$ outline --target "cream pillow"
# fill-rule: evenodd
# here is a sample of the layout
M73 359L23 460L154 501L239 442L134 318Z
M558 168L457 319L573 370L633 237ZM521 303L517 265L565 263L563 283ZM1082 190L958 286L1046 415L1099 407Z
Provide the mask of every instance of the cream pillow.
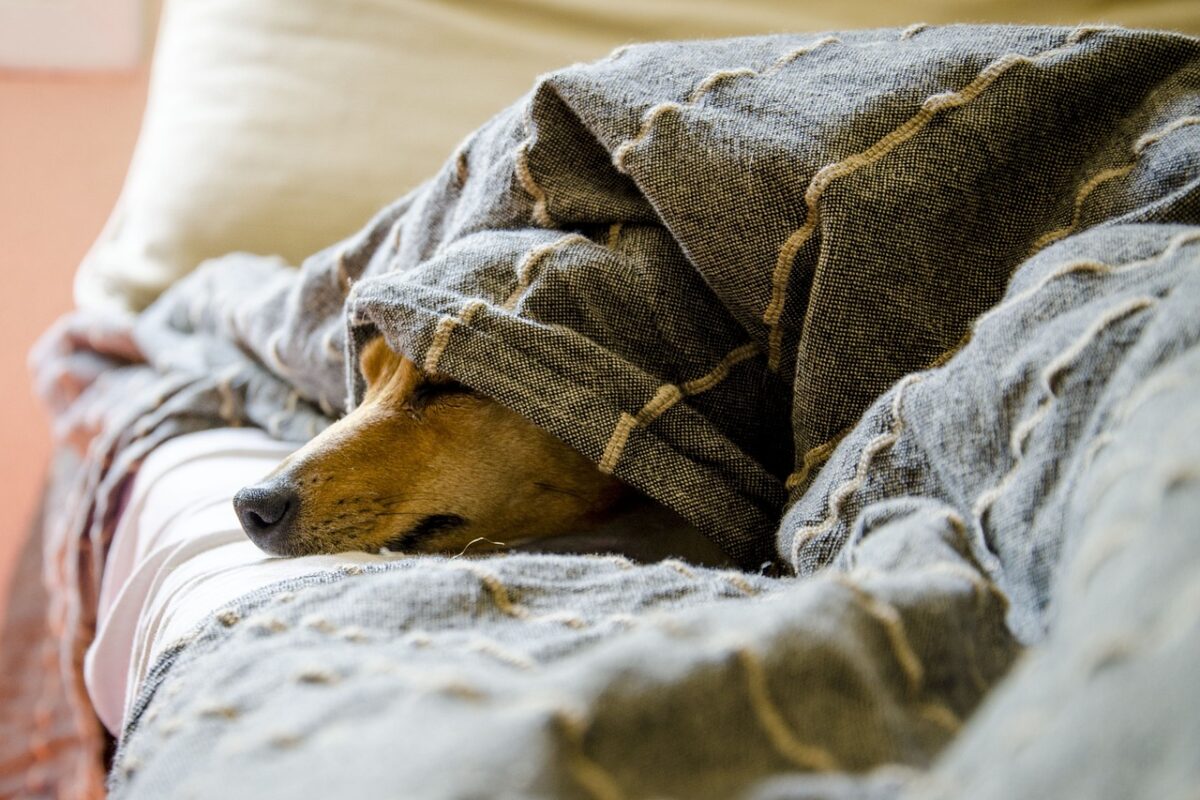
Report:
M204 259L236 250L279 255L293 263L355 231L377 209L431 174L464 136L527 89L539 73L571 62L596 58L629 41L952 21L1109 22L1200 31L1200 3L1132 0L1110 4L1085 0L984 2L968 0L910 0L883 5L874 0L741 0L489 0L463 4L412 0L166 0L145 117L131 170L111 220L76 275L76 299L80 306L139 310Z

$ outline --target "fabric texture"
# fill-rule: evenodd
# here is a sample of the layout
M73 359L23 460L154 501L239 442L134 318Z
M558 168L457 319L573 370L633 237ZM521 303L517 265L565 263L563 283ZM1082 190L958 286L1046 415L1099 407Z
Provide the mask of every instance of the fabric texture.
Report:
M882 6L870 0L844 0L840 3L745 0L733 6L721 0L571 0L493 0L487 3L447 4L438 0L378 0L331 3L326 0L261 0L252 6L232 0L168 0L164 5L146 114L134 161L111 219L77 273L76 300L85 308L139 310L205 259L237 251L279 256L293 263L355 231L372 212L432 174L458 142L528 88L539 74L572 62L594 59L627 42L715 37L928 22L974 21L1072 23L1084 18L1137 27L1169 28L1200 35L1200 11L1170 0L1073 0L1069 2L946 0L907 0Z
M746 569L745 573L590 557L511 555L465 563L434 558L322 573L241 600L166 653L144 685L110 779L116 797L159 797L167 790L318 793L352 785L361 796L530 796L831 797L957 796L961 784L1001 797L1009 763L994 760L996 748L1029 765L1022 785L1074 798L1180 792L1195 784L1196 725L1181 712L1194 697L1194 549L1197 455L1181 432L1194 416L1200 214L1200 43L1184 36L1106 28L918 27L634 47L543 78L526 98L472 135L433 179L380 213L360 234L309 259L298 273L280 262L239 254L205 264L134 321L69 320L44 346L51 375L94 375L97 359L110 366L64 412L60 429L91 442L69 485L93 502L79 519L51 519L48 544L60 586L82 585L76 607L60 600L68 656L87 642L90 586L130 473L155 444L187 430L248 423L302 441L360 395L356 349L377 333L429 371L447 374L511 407L693 523ZM1032 649L977 725L968 717L1027 645ZM1159 692L1133 710L1121 690L1151 676ZM1090 742L1112 757L1088 771L1069 768ZM119 334L122 324L147 362L133 364ZM1178 418L1147 433L1164 409ZM1093 615L1119 601L1124 614Z

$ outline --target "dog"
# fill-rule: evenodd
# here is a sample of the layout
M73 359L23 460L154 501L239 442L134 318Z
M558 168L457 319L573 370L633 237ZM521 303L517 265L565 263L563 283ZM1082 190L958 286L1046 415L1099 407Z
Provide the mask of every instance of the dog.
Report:
M260 483L240 490L233 504L244 531L258 547L270 555L289 556L348 551L415 553L455 553L475 544L471 552L516 546L558 534L598 531L633 493L620 480L601 472L593 462L516 413L454 381L424 374L412 361L393 352L381 336L363 347L359 364L367 386L362 404L285 460Z

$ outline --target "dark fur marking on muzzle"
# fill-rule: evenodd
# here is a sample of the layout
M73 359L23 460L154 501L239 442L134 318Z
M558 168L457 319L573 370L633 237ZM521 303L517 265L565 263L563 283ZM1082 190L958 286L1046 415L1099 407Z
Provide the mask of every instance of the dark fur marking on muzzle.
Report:
M430 538L436 535L465 525L468 521L460 516L452 514L439 514L427 516L420 521L411 529L405 533L388 541L385 546L389 550L395 552L403 552L413 549L421 540Z

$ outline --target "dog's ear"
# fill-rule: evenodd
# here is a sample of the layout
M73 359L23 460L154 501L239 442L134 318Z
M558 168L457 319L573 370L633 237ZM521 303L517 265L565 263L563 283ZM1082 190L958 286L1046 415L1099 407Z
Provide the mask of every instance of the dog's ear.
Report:
M360 358L359 365L367 385L366 394L368 398L380 401L393 408L403 408L415 388L423 379L420 371L411 360L393 352L381 336L369 342L363 349Z
M373 339L362 349L360 356L360 369L368 386L380 386L387 381L398 362L399 358L388 346L385 339L381 336Z
M360 359L360 367L367 384L367 393L383 401L392 407L402 409L414 417L418 417L423 409L436 400L449 395L472 395L471 390L450 378L442 375L426 375L409 359L399 355L390 349L382 337L378 337L364 346Z

